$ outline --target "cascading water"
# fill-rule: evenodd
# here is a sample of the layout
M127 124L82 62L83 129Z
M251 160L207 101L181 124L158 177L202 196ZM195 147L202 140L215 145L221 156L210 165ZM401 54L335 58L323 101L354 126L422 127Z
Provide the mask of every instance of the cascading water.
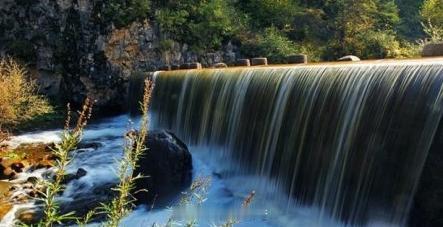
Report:
M331 65L320 65L289 67L243 68L160 72L156 77L152 109L155 114L153 120L157 127L171 129L192 146L204 147L204 152L214 160L230 165L229 171L220 174L228 176L244 175L259 176L255 189L272 188L283 191L287 213L296 207L308 206L319 210L315 217L317 225L323 225L332 217L344 224L363 225L379 221L395 225L405 225L421 173L436 131L441 121L443 110L443 62L435 60L422 61L403 61Z

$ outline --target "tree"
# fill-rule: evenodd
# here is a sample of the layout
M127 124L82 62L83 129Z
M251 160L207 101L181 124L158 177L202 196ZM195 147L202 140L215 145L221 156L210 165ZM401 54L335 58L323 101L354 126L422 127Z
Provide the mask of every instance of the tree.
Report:
M294 17L300 9L296 1L292 0L241 0L243 1L238 1L237 6L251 18L251 24L253 27L262 29L264 28L273 26L279 29L283 29L291 25L293 21Z
M431 41L437 42L443 40L443 0L425 0L422 7L420 12L422 19L422 24L424 28L425 33L430 37Z
M228 1L222 0L196 0L184 2L180 1L171 1L161 4L165 6L156 12L156 20L158 21L163 32L167 33L172 39L189 44L195 51L210 50L214 50L219 49L224 41L232 37L237 30L241 29L243 18L239 16L232 4Z
M398 11L394 2L389 0L341 0L328 3L327 7L331 8L330 12L335 12L336 15L334 23L335 31L335 37L331 40L329 49L326 58L336 58L344 55L353 54L365 58L376 58L395 57L397 52L393 50L399 46L393 29L399 21Z

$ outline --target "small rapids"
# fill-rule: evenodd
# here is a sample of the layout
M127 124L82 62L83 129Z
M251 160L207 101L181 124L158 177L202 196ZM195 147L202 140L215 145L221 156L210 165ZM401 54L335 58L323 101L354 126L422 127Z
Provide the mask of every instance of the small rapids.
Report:
M237 226L339 226L343 225L332 220L322 219L321 224L317 218L319 211L313 208L298 206L287 210L288 203L283 193L276 188L274 183L263 181L260 177L249 175L233 175L229 174L232 164L223 162L223 157L211 155L209 151L217 148L211 147L194 147L188 147L193 156L194 178L202 177L211 179L205 198L203 203L192 203L185 205L172 201L169 207L149 207L139 206L124 219L121 226L152 226L153 224L164 225L170 220L178 226L194 221L200 226L207 226L220 225L230 220L234 220ZM131 124L136 126L140 119L132 119L127 115L122 115L90 124L85 131L82 142L84 144L95 144L95 148L86 148L75 151L73 159L69 166L68 173L74 173L81 167L88 173L79 179L71 181L67 186L64 192L58 199L65 203L89 194L94 188L116 182L116 169L118 161L122 156L123 136ZM60 130L50 130L14 136L9 142L10 146L17 146L24 143L50 143L60 141ZM36 205L33 202L17 205L0 221L0 226L13 226L16 221L15 214L19 209L33 209ZM22 181L32 176L40 178L49 170L42 169L31 172L21 173L15 181ZM248 208L242 207L242 203L252 191L256 192ZM90 226L99 226L99 223L94 223Z

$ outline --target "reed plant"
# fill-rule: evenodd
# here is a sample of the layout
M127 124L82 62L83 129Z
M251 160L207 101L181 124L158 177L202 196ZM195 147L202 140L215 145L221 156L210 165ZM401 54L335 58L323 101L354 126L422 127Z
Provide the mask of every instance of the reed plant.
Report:
M148 133L149 124L148 117L149 106L154 84L151 80L146 80L145 83L143 100L141 104L141 108L142 116L140 124L140 128L138 132L134 130L127 133L126 138L126 146L125 144L123 159L119 162L118 173L119 183L113 190L117 192L117 196L108 204L103 204L101 208L103 213L105 213L107 217L107 221L105 222L105 226L112 227L117 227L123 218L131 211L134 206L133 203L136 199L130 194L134 189L136 180L145 177L141 175L134 175L133 172L136 167L137 169L138 161L147 150L145 143Z
M43 217L37 224L31 226L46 227L51 227L57 224L61 224L67 221L76 219L73 212L64 214L60 214L59 208L59 204L56 199L57 195L62 192L64 188L63 181L65 177L67 168L71 160L71 152L75 150L82 137L83 131L92 113L92 108L93 104L91 100L87 98L84 103L83 107L79 114L76 124L74 128L70 128L71 116L71 112L68 104L67 118L64 129L61 135L61 142L55 145L53 149L53 154L57 157L54 165L55 171L53 179L44 179L38 183L44 185L46 189L41 193L43 197L39 199L44 202Z

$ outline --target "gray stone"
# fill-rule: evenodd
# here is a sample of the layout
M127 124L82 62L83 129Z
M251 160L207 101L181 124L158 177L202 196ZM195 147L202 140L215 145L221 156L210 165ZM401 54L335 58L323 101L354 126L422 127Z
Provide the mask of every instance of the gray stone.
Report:
M238 59L236 62L236 66L247 66L247 67L251 66L250 60L248 59Z
M293 64L306 64L308 61L308 56L303 54L298 54L294 55L288 56L288 63Z
M428 44L423 47L422 56L425 57L430 57L443 56L443 42L439 43L434 43Z
M342 57L337 60L340 61L361 61L359 60L361 59L356 56L352 55L348 55L343 57Z
M251 59L251 65L254 66L260 66L264 65L264 66L268 65L268 63L267 58L255 58Z
M228 67L226 63L217 63L212 66L214 68L227 68Z

